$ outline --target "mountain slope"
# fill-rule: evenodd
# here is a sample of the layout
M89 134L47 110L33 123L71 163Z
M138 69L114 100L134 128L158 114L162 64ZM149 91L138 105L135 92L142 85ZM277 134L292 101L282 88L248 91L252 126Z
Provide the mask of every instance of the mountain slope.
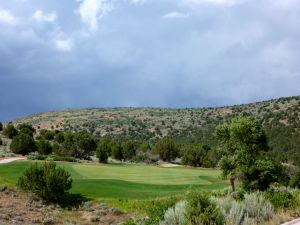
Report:
M67 110L42 113L29 116L13 121L14 124L27 123L31 124L38 130L44 129L57 130L71 130L73 131L86 130L97 136L103 136L108 135L122 138L127 137L139 139L151 140L165 136L170 136L175 137L178 142L199 142L214 146L216 142L213 137L213 133L215 126L221 123L228 122L235 116L244 115L252 115L262 123L268 135L271 147L275 150L284 151L297 150L300 145L300 96L294 97L282 98L249 104L214 108L193 108L179 109L157 108L95 108Z

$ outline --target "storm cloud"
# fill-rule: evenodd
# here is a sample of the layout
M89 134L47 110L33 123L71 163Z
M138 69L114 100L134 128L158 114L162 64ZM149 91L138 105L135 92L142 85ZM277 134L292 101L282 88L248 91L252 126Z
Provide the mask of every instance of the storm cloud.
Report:
M129 106L180 107L191 107L218 106L238 104L285 96L299 95L300 73L300 3L296 0L136 0L68 0L64 1L52 0L0 0L0 121L7 121L31 113L68 108Z

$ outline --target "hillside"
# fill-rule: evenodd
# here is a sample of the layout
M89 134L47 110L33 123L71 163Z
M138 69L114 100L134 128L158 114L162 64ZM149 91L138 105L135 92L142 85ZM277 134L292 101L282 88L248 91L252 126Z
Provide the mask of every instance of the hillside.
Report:
M256 103L215 108L192 108L180 109L158 108L96 108L67 110L41 113L18 119L12 122L16 125L23 123L28 123L34 126L38 130L44 129L57 130L71 130L73 131L86 130L97 136L104 136L108 135L121 138L129 137L136 139L152 140L166 136L171 136L176 138L177 142L198 142L214 146L216 143L212 135L216 125L229 121L234 117L240 115L252 115L262 123L268 135L270 144L273 150L284 151L297 151L300 144L300 96L295 97L281 98Z

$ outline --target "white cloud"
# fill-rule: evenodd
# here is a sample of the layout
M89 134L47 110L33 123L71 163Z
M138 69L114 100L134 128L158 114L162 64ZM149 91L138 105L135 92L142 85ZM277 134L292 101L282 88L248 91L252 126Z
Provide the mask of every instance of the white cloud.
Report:
M57 16L55 12L47 13L46 13L41 10L36 10L32 17L32 18L37 21L42 22L48 22L52 23L56 20Z
M167 19L180 18L184 18L189 17L189 14L185 13L178 12L174 11L175 12L166 13L168 14L163 15L163 18Z
M109 0L83 0L83 2L81 3L78 11L81 17L81 20L89 26L92 31L95 31L98 27L98 23L100 19L104 16L110 11L112 10L112 4L107 1Z
M189 5L193 5L208 4L221 5L228 6L232 6L237 4L241 2L243 0L182 0L182 2Z
M66 52L67 51L71 51L73 48L73 44L72 40L68 39L64 39L59 40L56 40L55 42L55 46L57 50Z
M18 22L16 18L9 12L11 11L5 10L0 10L0 23L1 23L9 25L16 25Z
M293 8L298 6L299 5L299 1L297 0L277 0L275 1L270 1L270 6L272 6L278 8L282 10L283 9L293 9Z
M134 4L144 3L146 0L130 0L131 3Z

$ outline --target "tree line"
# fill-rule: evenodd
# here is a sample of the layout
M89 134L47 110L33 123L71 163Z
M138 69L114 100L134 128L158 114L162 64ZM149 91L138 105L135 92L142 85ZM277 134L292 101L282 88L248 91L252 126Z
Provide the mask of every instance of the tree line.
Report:
M230 178L231 184L234 190L234 182L236 179L241 180L246 189L263 189L273 182L292 182L294 186L300 186L300 171L297 162L286 164L270 149L266 134L259 121L249 116L235 117L230 123L225 123L217 126L214 132L214 136L218 143L218 148L211 148L210 146L193 143L178 144L170 137L163 138L151 143L145 141L126 139L117 139L110 137L106 137L98 138L85 131L76 132L41 130L38 134L31 125L26 124L22 124L16 127L12 123L5 126L0 126L3 135L12 139L10 146L11 150L17 154L27 155L31 152L37 152L42 156L52 155L57 156L59 160L70 159L90 160L91 156L96 155L100 163L107 163L110 156L113 159L125 162L139 162L154 163L160 160L172 162L177 159L182 164L197 167L214 167L219 166L223 172L223 176Z
M2 134L8 138L12 139L10 149L17 154L27 155L33 152L38 152L39 156L38 159L42 159L42 156L46 156L51 154L60 157L60 159L76 158L82 160L89 160L91 156L96 155L100 163L107 163L110 156L113 159L121 161L154 163L159 160L171 162L180 157L182 164L198 167L215 167L219 159L218 153L215 149L211 149L208 145L185 143L187 144L178 144L170 137L162 138L150 143L146 141L127 139L119 139L111 137L105 137L99 138L92 135L85 131L74 132L68 131L60 131L42 130L38 133L31 125L26 124L22 124L15 127L11 122L3 128Z

